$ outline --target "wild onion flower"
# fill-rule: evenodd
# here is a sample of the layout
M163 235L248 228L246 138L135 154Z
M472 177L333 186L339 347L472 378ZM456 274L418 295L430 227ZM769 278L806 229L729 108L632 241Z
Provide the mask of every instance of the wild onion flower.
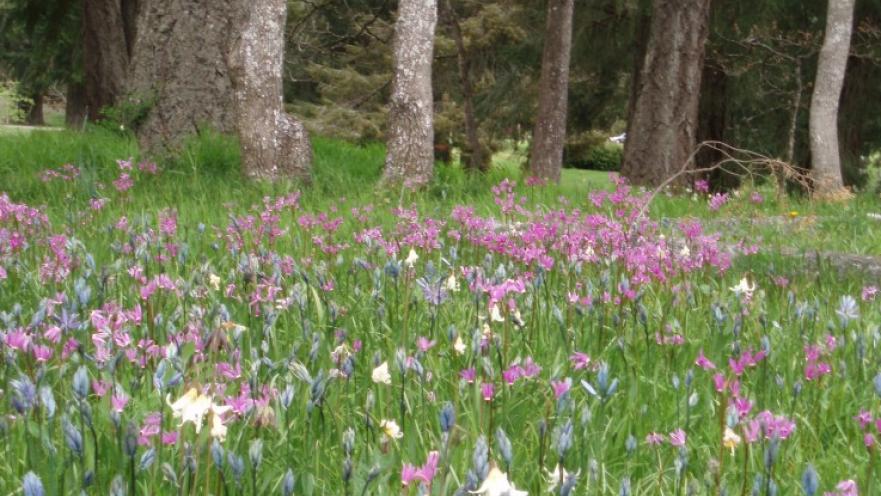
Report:
M409 464L402 465L401 480L403 486L408 486L415 481L419 481L430 487L431 484L436 474L439 460L439 453L436 451L431 451L428 455L426 462L420 468Z
M484 382L481 386L481 395L484 401L489 402L493 401L494 393L494 387L493 383L489 382Z
M560 400L560 397L569 392L571 388L572 384L572 378L566 378L563 380L557 380L550 382L556 399Z
M703 348L699 352L698 356L695 361L695 365L705 370L714 370L717 366L704 355Z
M646 435L646 443L651 446L656 446L662 444L666 440L666 436L663 434L653 432Z
M852 480L846 480L839 482L836 486L836 492L830 492L824 493L828 496L858 496L859 493L857 483Z
M677 429L669 434L669 441L671 445L677 447L681 447L686 444L687 436L685 432L681 429Z

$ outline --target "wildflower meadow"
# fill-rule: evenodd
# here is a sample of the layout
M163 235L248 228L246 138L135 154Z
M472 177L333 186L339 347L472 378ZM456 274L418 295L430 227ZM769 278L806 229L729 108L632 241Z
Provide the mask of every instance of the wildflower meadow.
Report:
M447 197L445 192L357 194L357 183L333 194L284 188L251 196L207 188L200 199L170 201L158 191L181 178L151 162L120 159L106 178L78 165L50 164L0 196L0 494L427 495L831 495L878 494L881 381L878 288L875 282L767 256L768 237L727 224L725 219L763 216L777 208L781 233L805 217L762 191L733 195L712 194L699 184L672 214L647 203L650 195L616 176L593 188L566 195L535 180L496 177L482 197Z

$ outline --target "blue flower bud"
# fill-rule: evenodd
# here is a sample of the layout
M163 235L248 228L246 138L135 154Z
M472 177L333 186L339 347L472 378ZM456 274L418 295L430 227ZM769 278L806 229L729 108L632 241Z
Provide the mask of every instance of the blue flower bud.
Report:
M250 444L249 450L248 452L250 464L255 471L258 470L262 462L263 452L263 444L262 440L258 438L253 440Z
M874 377L873 382L874 388L877 395L881 396L881 373L880 373Z
M631 496L631 482L629 477L626 477L621 480L621 484L619 492L620 496Z
M815 496L819 488L819 477L815 469L812 464L808 464L801 478L802 488L806 496Z
M39 391L40 401L44 408L46 413L47 417L51 419L54 415L56 410L56 403L51 388L47 386L42 386Z
M286 473L283 479L282 486L282 496L292 496L294 491L295 479L293 471L289 468Z
M64 436L67 447L76 455L81 458L83 455L83 437L80 431L65 417L62 421L62 429L64 433Z
M13 406L19 414L25 414L35 406L36 402L37 391L35 386L28 376L22 375L17 379L11 380L10 385L13 390L12 400Z
M440 419L440 428L443 433L449 433L455 425L456 416L454 407L451 402L447 402L443 407L439 415Z
M631 433L627 438L625 442L625 448L628 455L632 455L637 447L637 440Z
M232 471L236 484L240 484L245 469L244 465L244 461L241 457L236 455L235 453L229 452L228 457L229 465Z
M45 496L44 488L41 479L32 471L26 474L23 479L23 492L24 496Z
M498 450L507 466L511 465L513 457L511 443L503 429L500 427L496 430L495 437L496 443Z
M571 448L573 441L573 424L571 419L567 419L566 423L559 427L558 427L555 438L555 442L557 453L560 458L564 457L567 451Z
M129 422L124 439L124 448L126 455L130 458L134 458L136 454L138 445L137 444L137 428L133 422Z
M219 470L223 470L225 452L222 446L219 441L215 438L212 444L211 449L211 455L216 468Z
M152 465L156 458L156 449L152 447L143 453L139 461L139 470L144 471L148 469Z

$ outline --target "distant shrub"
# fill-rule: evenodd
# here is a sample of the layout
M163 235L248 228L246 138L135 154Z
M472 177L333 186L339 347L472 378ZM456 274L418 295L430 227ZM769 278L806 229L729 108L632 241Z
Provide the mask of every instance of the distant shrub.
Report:
M570 138L567 142L564 149L564 167L605 171L619 171L623 155L623 146L609 141L605 134L595 131L589 131Z
M593 148L588 153L585 162L586 166L582 168L603 171L620 171L623 155L623 145L609 142Z

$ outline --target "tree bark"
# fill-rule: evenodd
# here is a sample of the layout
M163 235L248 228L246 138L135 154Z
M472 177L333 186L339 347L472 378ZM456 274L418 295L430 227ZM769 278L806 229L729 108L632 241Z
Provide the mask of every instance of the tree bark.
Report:
M41 126L45 124L43 108L44 110L44 95L42 92L38 92L30 96L31 101L27 109L26 119L26 124L32 126Z
M696 132L705 44L707 40L710 0L654 0L649 39L641 75L641 80L625 145L622 173L635 184L657 186L681 170L693 152L696 144Z
M447 20L456 46L458 71L462 92L466 139L468 146L463 158L467 170L476 171L486 171L489 166L479 139L479 132L474 107L474 91L471 83L470 64L459 22L459 20L451 0L444 0Z
M400 0L393 44L394 72L389 113L389 126L387 144L388 150L385 163L384 178L385 183L405 183L413 187L425 185L430 181L433 173L433 123L432 70L434 35L437 18L437 0Z
M794 165L798 126L798 121L802 103L803 91L802 68L802 63L801 58L795 57L795 88L793 95L792 108L787 138L787 146L786 153L784 158L787 163Z
M572 39L572 22L574 6L574 0L548 0L548 9L539 88L539 101L529 165L529 171L532 176L559 182L562 168L563 151L566 135L569 68Z
M143 110L135 130L143 150L149 154L165 152L179 144L182 138L208 128L221 132L235 131L235 104L227 64L227 53L237 35L238 29L232 22L242 2L200 2L181 0L141 0L138 10L136 40L133 48L126 90L129 103Z
M696 133L696 143L707 141L725 141L725 133L727 121L727 106L728 96L727 92L728 78L722 67L713 60L706 59L702 72L698 119L698 127ZM717 169L708 175L712 186L716 189L728 190L736 188L739 183L738 177L730 173ZM720 162L724 157L720 151L708 148L704 148L695 155L695 163L698 168L709 168Z
M636 101L639 94L642 77L641 73L644 65L651 25L650 5L647 5L648 0L643 0L637 4L634 34L633 39L633 55L627 112L627 125L625 137L631 133L631 124L632 124L636 106Z
M877 97L877 87L872 85L879 80L879 66L866 59L858 57L851 57L847 67L844 85L842 92L838 119L839 125L839 142L842 165L841 170L845 186L864 186L867 178L865 164L862 156L869 151L866 146L866 123L873 115L873 107L865 105L867 100Z
M131 46L126 32L134 29L129 23L133 23L133 19L127 18L125 14L131 15L129 10L138 8L132 0L83 0L83 36L84 88L87 113L90 120L97 121L102 117L102 109L117 104L123 93L129 63Z
M828 5L826 30L823 45L819 56L817 72L811 103L810 120L810 143L812 159L812 174L814 193L820 196L836 192L843 187L838 137L838 112L849 52L853 23L855 0L829 0Z
M72 129L82 129L87 117L87 109L85 95L85 88L83 84L78 82L68 82L65 101L65 122L67 126Z
M235 95L237 127L241 146L242 168L246 176L253 179L275 180L281 178L293 178L308 179L312 155L307 132L303 124L286 113L283 106L283 66L285 22L287 13L287 0L247 0L239 22L241 33L229 56L229 70Z
M814 93L811 99L811 113L810 122L812 177L814 184L814 193L821 196L837 191L844 187L841 171L841 158L838 147L838 110L850 46L850 40L853 29L853 20L854 0L830 0L826 19L826 31L817 66L817 78L814 82Z

